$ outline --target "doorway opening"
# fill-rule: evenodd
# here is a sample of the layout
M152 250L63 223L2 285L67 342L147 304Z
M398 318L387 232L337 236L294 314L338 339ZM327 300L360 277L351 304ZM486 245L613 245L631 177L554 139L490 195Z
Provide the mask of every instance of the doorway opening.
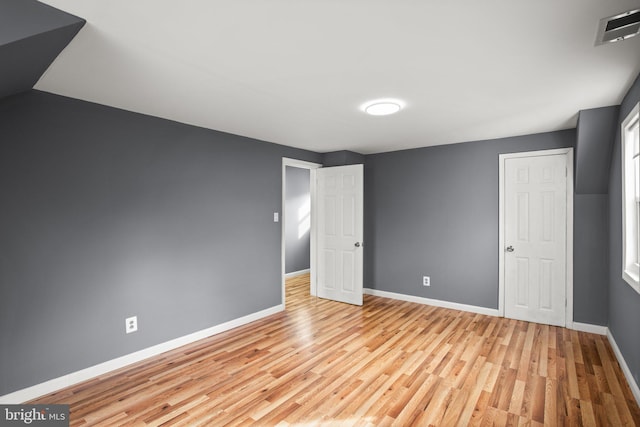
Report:
M310 274L310 294L314 295L315 274L314 247L315 241L313 208L315 204L315 188L311 183L314 175L313 171L323 166L319 164L293 159L283 158L282 169L282 226L281 249L282 303L286 308L286 280L297 275Z

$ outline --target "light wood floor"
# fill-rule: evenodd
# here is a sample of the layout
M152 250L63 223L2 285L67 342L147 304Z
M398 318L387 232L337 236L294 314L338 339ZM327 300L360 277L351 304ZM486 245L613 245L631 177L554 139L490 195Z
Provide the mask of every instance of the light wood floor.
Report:
M304 426L311 425L392 425L443 426L570 425L603 426L640 425L640 412L605 337L548 326L421 305L366 295L363 308L309 297L306 275L287 282L287 311L164 354L116 372L39 399L39 403L69 403L71 410L71 425L215 425Z

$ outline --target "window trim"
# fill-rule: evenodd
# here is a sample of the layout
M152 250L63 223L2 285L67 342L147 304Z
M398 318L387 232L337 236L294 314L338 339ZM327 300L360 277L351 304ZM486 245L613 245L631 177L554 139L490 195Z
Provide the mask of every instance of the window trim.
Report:
M635 236L629 236L632 232L627 229L633 226L632 222L640 213L639 211L636 215L637 203L635 192L635 178L631 178L627 173L627 168L633 167L633 154L628 153L631 149L628 145L632 144L628 137L630 128L640 122L640 103L637 103L624 120L621 125L621 146L622 168L622 244L623 248L622 267L622 277L636 292L640 293L640 266L637 261L630 260L629 250L633 244L636 257L640 251L639 245L640 235L640 224L635 225L636 229Z

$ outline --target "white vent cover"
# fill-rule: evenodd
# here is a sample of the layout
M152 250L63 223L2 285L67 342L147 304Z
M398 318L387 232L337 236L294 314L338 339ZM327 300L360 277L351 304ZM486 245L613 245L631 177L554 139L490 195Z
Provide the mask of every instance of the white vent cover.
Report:
M617 42L632 37L640 33L640 9L636 9L606 18L600 20L595 45L601 45L606 43Z

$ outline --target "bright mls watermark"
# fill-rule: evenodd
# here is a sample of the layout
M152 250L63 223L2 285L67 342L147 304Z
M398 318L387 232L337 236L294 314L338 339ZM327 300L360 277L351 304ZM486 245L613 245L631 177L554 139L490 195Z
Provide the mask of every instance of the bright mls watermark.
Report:
M18 426L65 427L69 427L69 405L36 405L20 404L18 405L0 405L0 427L9 426Z

